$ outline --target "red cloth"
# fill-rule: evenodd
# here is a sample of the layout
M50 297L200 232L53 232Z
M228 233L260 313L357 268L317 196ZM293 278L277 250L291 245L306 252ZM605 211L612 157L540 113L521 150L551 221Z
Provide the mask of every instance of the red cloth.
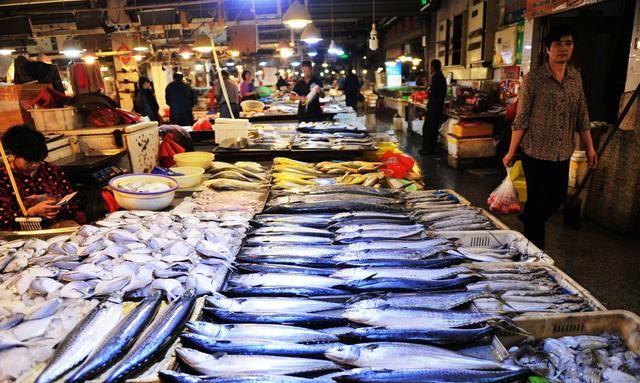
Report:
M407 173L411 171L415 164L415 160L408 156L388 151L382 155L382 159L384 163L381 168L382 168L384 173L387 177L398 178L406 178Z
M515 120L517 113L518 100L517 100L507 108L505 116L505 121L510 122L516 121Z
M45 162L36 171L33 176L25 175L14 173L14 177L23 200L28 196L43 195L48 195L53 196L59 199L74 191L70 183L64 174L56 165ZM1 230L15 230L19 229L19 225L15 223L15 218L23 216L16 199L6 170L3 166L0 170L0 224ZM57 218L75 219L77 214L77 201L74 199L61 208Z
M70 65L70 81L75 95L104 91L104 82L99 70L99 65L94 64L77 63Z
M49 87L47 87L42 89L38 95L34 99L24 100L21 102L24 109L33 109L36 105L40 108L55 108L62 107L71 103L72 98L67 96L63 93L57 91Z
M173 157L176 154L185 152L184 148L174 141L174 137L172 133L167 133L164 137L162 142L160 146L159 155L159 161L162 167L168 168L174 166L175 164Z
M91 125L95 127L107 127L114 126L122 124L122 116L114 109L106 108L103 108L92 111L87 117L87 122Z
M200 119L193 125L193 131L212 131L213 129L212 125L209 120L209 119L205 117Z
M109 190L103 189L101 193L102 198L105 204L105 208L108 214L116 211L120 209L119 205L116 201L114 196L113 195Z

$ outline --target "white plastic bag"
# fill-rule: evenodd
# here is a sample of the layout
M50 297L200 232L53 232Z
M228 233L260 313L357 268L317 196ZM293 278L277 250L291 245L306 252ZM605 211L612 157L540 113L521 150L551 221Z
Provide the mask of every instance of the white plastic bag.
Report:
M511 168L507 168L507 176L502 182L490 195L487 201L491 211L494 212L504 214L517 213L521 212L522 208L520 204L517 191L510 177Z

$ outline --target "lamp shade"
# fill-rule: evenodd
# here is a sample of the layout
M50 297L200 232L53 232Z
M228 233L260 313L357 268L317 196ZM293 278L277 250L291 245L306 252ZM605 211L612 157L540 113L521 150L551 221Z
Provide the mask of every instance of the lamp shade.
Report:
M80 57L82 50L81 45L79 41L73 37L70 37L63 42L62 47L63 48L61 52L68 57Z
M332 39L329 47L328 50L327 50L329 54L334 55L340 55L344 54L344 50L337 46L333 40Z
M301 40L308 44L315 44L321 41L322 39L320 32L316 26L312 23L308 25L307 25L303 31L302 32L301 36Z
M369 39L369 49L373 51L377 50L379 46L378 37L375 23L373 23L372 26Z
M192 57L194 53L190 46L186 44L184 44L180 47L179 51L179 55L184 59L188 59Z
M148 44L147 44L141 39L139 34L136 34L134 38L132 50L138 52L144 52L148 50L149 48Z
M212 51L212 43L210 37L204 33L202 33L196 38L193 49L198 52L203 53L207 53Z
M312 22L311 17L307 9L297 0L295 0L283 15L283 23L288 27L294 29L301 29L305 27Z

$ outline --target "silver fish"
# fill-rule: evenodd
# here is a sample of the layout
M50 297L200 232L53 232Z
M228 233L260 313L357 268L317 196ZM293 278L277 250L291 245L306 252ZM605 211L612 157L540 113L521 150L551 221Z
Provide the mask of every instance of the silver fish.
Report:
M316 342L334 342L338 340L338 337L334 335L301 327L272 324L216 324L208 322L187 322L186 326L191 331L195 333L217 339L226 340L262 339L278 341L299 343Z

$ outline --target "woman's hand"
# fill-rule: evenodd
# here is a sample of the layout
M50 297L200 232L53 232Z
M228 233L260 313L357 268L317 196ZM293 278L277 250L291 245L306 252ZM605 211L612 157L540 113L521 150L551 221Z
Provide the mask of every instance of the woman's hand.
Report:
M503 165L507 168L512 166L514 161L515 155L517 153L509 151L503 158Z
M594 168L597 166L598 160L598 156L596 150L595 150L592 145L587 151L586 149L587 163L589 168Z
M42 217L42 218L51 219L55 218L58 214L60 210L60 206L55 205L55 200L47 200L38 203L27 210L29 216Z

